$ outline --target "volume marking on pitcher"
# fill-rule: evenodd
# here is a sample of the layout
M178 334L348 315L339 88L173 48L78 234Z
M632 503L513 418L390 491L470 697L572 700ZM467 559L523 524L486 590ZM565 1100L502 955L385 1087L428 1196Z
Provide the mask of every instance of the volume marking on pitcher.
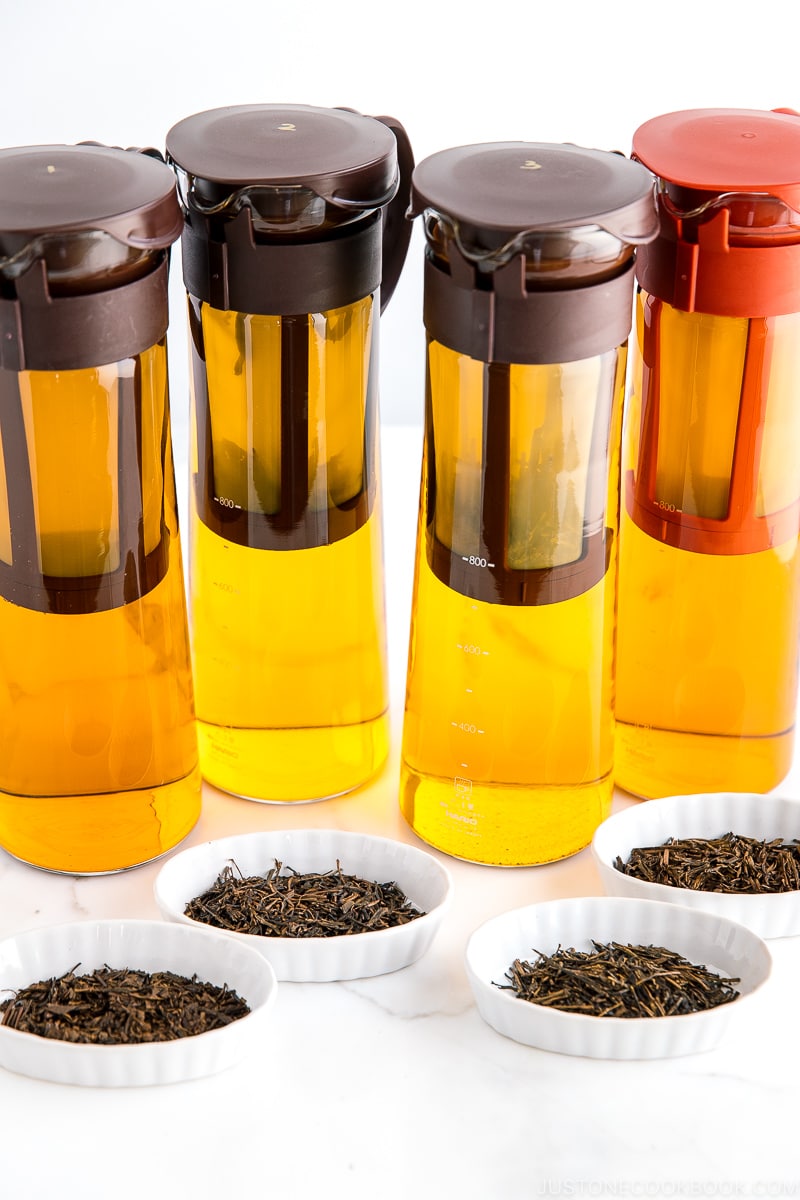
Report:
M486 732L473 723L465 721L451 721L451 726L458 729L464 733L482 735Z
M481 568L493 568L497 565L480 556L473 555L469 556L461 556L463 561L467 562L470 565L477 566Z
M466 654L477 655L488 655L489 651L482 650L481 646L473 643L456 643L457 648Z

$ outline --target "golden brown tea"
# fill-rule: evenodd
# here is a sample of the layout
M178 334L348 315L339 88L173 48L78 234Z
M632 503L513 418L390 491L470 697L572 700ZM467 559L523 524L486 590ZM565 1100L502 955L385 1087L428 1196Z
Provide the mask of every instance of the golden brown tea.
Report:
M625 355L616 351L577 363L492 368L431 342L429 353L430 395L417 552L401 771L401 808L415 832L434 845L464 859L508 865L556 860L584 847L608 811L612 793L614 588L617 444Z
M26 372L5 381L4 440L6 512L0 512L0 590L0 843L11 853L38 866L81 873L112 871L147 861L173 847L193 827L199 813L200 788L182 570L166 394L166 353L163 343L132 360L110 366L62 372ZM20 516L28 505L29 526Z
M388 751L386 658L372 329L372 296L325 314L280 317L222 312L190 299L190 323L193 338L194 498L191 520L191 618L201 761L205 778L227 791L255 799L285 801L316 799L349 791L378 770Z
M797 646L800 627L800 550L797 534L800 481L795 457L800 418L795 396L798 318L791 315L759 321L678 311L642 292L639 297L634 387L626 423L620 544L617 682L617 779L621 786L644 797L717 790L768 791L786 775L792 758L797 687ZM750 367L743 385L744 360L753 361L753 339L768 336L769 353L760 357L760 374ZM740 405L755 403L759 411L740 416ZM662 349L657 373L654 338Z

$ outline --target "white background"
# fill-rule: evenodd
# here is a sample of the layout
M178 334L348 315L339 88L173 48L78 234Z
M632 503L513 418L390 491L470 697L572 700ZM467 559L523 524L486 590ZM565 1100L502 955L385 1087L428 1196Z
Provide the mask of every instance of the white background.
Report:
M496 913L539 898L600 893L588 850L564 863L512 873L452 863L458 898L436 951L405 973L356 985L288 986L281 992L269 1057L199 1084L110 1095L43 1084L0 1072L0 1198L87 1200L246 1196L328 1197L332 1200L494 1200L498 1196L791 1196L800 1193L796 1121L799 1053L796 1034L797 938L775 944L775 982L738 1039L711 1056L656 1064L591 1063L523 1049L481 1026L462 969L463 946L470 929ZM194 111L241 102L284 102L350 106L367 113L390 113L405 122L419 159L449 145L494 140L565 141L628 152L635 127L660 112L695 106L800 107L796 3L600 3L464 2L337 3L333 0L240 1L0 0L0 145L92 141L163 147L168 127ZM387 769L370 789L324 806L305 806L301 821L411 838L396 808L396 779L420 446L415 430L390 431L395 424L420 425L423 393L422 244L417 228L408 265L381 332L388 594L394 745ZM0 932L4 935L47 922L96 916L156 916L151 887L157 864L108 879L73 880L34 872L0 853ZM296 814L211 794L192 841L261 826L291 827ZM180 274L175 256L171 342L172 410L180 493L185 492L186 352ZM782 790L800 793L799 761Z
M739 0L656 3L651 0L573 0L572 4L531 0L409 0L345 3L341 0L187 0L182 5L170 0L0 0L0 146L93 140L119 145L163 145L173 123L196 111L229 104L271 102L350 106L366 113L394 115L405 124L419 159L451 145L494 140L569 141L591 147L629 152L635 127L661 112L697 106L800 107L796 1L776 0L764 6ZM391 423L421 421L423 391L422 238L417 227L404 278L384 317L381 342L383 418ZM174 426L180 449L185 409L185 333L176 268L171 343Z

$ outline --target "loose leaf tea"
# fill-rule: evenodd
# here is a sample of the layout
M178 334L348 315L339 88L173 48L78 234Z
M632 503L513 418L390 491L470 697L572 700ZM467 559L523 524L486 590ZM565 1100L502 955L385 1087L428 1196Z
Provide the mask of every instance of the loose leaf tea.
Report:
M618 856L613 865L624 874L649 882L696 890L745 894L786 892L800 890L800 846L796 840L787 844L780 837L769 841L742 836L729 832L717 838L668 838L662 845L633 848L626 863Z
M174 1040L221 1028L246 1015L250 1010L248 1004L233 990L166 971L150 974L142 970L112 969L106 966L87 974L76 974L77 966L62 976L40 981L21 989L0 1005L1 1023L17 1030L64 1041L102 1044L147 1043Z
M739 993L733 986L739 979L722 977L703 966L694 964L679 954L664 947L595 942L591 951L559 948L549 956L537 951L536 963L516 959L504 977L511 982L495 986L513 991L520 999L569 1012L595 1016L629 1018L680 1015L702 1011L733 1001Z
M395 882L377 883L343 873L338 860L335 870L319 873L300 873L275 861L275 866L262 875L244 877L231 865L226 866L212 887L186 904L185 916L229 931L272 937L331 937L385 929L405 924L425 914L410 902Z

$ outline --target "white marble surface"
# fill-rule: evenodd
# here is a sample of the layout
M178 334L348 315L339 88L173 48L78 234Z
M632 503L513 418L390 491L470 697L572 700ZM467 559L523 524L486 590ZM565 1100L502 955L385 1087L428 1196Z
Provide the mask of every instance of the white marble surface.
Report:
M455 880L455 899L436 942L421 962L391 976L339 984L281 984L271 1029L249 1061L214 1078L163 1088L102 1091L35 1082L0 1070L0 1196L92 1200L239 1196L491 1200L499 1196L792 1196L800 1191L795 1112L800 1072L797 993L800 986L800 938L772 942L773 978L733 1024L720 1049L694 1058L646 1063L618 1063L569 1058L529 1049L502 1038L480 1022L462 965L469 932L490 916L538 899L602 893L588 850L556 865L516 870L485 868L446 859ZM349 797L314 805L275 807L237 800L207 788L202 817L188 843L239 832L305 826L361 830L416 842L397 808L397 776L421 436L415 427L385 429L383 444L394 740L390 760L378 779ZM157 863L113 877L75 878L39 873L0 852L0 936L58 921L95 917L158 917L152 891ZM780 790L800 795L800 763Z

